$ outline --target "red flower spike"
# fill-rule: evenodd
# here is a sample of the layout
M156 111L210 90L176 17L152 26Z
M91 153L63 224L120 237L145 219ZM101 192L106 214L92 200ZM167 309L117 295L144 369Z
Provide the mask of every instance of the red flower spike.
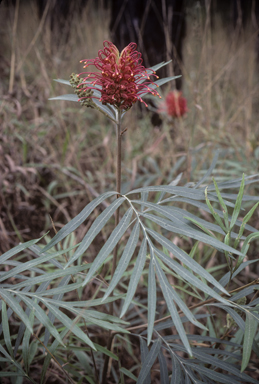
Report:
M187 103L186 99L182 96L182 92L176 90L168 93L166 97L165 104L166 111L168 115L174 117L178 118L184 115L187 111Z
M121 110L128 110L138 100L142 102L147 106L141 97L143 94L150 93L161 98L157 91L148 87L150 84L155 85L150 79L150 75L158 77L152 69L147 69L153 73L148 73L146 68L140 64L142 64L141 52L136 51L137 44L131 43L120 53L115 45L108 41L104 41L104 50L99 50L97 58L89 60L81 60L84 64L84 68L93 65L102 72L83 72L77 76L87 74L80 85L82 90L97 89L93 86L97 85L101 86L101 98L98 100L104 104L110 104ZM79 101L83 99L82 97Z

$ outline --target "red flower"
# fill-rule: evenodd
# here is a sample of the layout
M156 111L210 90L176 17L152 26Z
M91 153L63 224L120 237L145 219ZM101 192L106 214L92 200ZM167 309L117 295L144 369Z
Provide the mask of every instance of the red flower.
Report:
M99 50L97 58L89 60L81 60L85 63L84 68L93 65L102 72L84 72L78 75L87 74L87 76L83 78L83 82L79 86L82 90L86 91L90 89L96 90L95 86L99 86L101 93L101 97L97 99L104 104L110 104L121 110L128 110L138 100L142 102L147 106L147 104L143 101L141 96L147 93L160 97L157 91L153 89L155 84L150 79L150 74L158 78L152 69L146 69L142 64L141 52L136 51L136 43L131 43L120 53L114 44L108 41L104 41L104 50ZM78 99L90 98L88 96Z
M170 92L169 92L166 97L164 108L169 116L176 117L180 117L184 115L187 111L187 103L186 99L182 96L182 92L175 90Z

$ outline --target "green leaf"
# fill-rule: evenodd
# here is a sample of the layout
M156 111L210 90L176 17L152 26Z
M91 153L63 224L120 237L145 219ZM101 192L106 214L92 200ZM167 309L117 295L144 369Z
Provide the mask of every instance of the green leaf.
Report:
M160 338L153 343L153 344L151 349L147 355L142 365L142 366L137 382L137 384L142 384L144 383L146 378L150 372L153 365L160 351L162 342Z
M33 332L33 330L30 321L28 317L23 310L20 305L14 297L6 290L0 288L0 296L8 305L13 311L13 312L17 314L17 315L25 325L30 331L32 334Z
M164 384L169 384L169 376L167 366L167 364L164 356L162 350L160 350L158 356L160 368L160 382Z
M107 258L121 238L126 231L130 223L131 217L132 217L133 209L129 208L127 212L125 213L123 217L106 242L96 257L82 285L83 286L85 286L97 270L101 267L105 260Z
M148 198L148 194L149 196L148 192L142 192L141 195L141 200L142 202L146 202ZM145 208L145 204L142 204L141 207L141 212L143 212Z
M164 200L163 199L163 204L167 202L171 202L176 203L181 202L195 206L196 208L204 210L206 212L212 213L210 211L210 210L207 205L201 202L196 200L192 200L188 198L182 198L175 196L177 197L169 197L168 199ZM220 216L218 217L224 218L224 217L223 213L219 210L215 208L214 207L214 211ZM257 230L251 226L247 224L246 227L246 229L252 232L256 232ZM240 227L242 224L243 223L239 220L237 220L236 223L236 225ZM229 216L228 220L231 221L231 216ZM188 211L188 216L189 214L191 218L192 216ZM216 229L219 226L215 226L215 231ZM223 231L225 235L226 232L227 231ZM175 206L174 209L176 209Z
M259 237L259 232L254 232L256 233L251 233L251 234L247 236L242 246L241 252L242 250L243 255L247 255L246 254L249 248L251 242L255 240ZM242 261L244 257L241 256ZM239 259L238 262L239 264Z
M132 300L136 290L138 282L142 274L143 269L145 264L147 251L147 242L146 238L144 238L141 245L135 265L134 269L133 269L128 289L126 298L123 306L121 311L120 318L122 318L126 312Z
M59 344L60 343L56 340L55 340L50 347L46 350L48 354L47 355L44 360L43 366L41 370L41 379L40 384L43 384L45 381L45 376L49 365L52 357L49 353L50 352L53 356ZM60 336L62 340L65 336L66 336L69 331L69 329L65 328L61 333Z
M14 355L11 341L10 332L9 326L7 313L6 304L4 300L2 300L2 323L4 338L5 344L9 353L12 358L14 358Z
M43 248L42 252L45 252L58 243L80 226L87 218L98 205L107 198L116 194L118 193L116 192L107 192L99 196L91 202L74 218L61 229L47 245Z
M221 234L225 235L225 232L217 225L200 218L193 214L183 209L176 207L167 207L169 212L173 214L173 216L175 216L180 220L186 223L187 224L191 224L186 221L187 220L191 220L203 229L206 228L206 230L214 231ZM232 233L231 236L233 237L237 237L237 233ZM208 208L207 211L209 211L210 212ZM210 235L211 237L211 232Z
M156 271L161 287L168 309L171 315L173 321L183 344L185 346L187 353L191 356L192 356L192 352L187 338L186 333L181 321L175 305L173 301L172 292L171 286L169 284L164 273L163 272L158 262L154 259L155 263Z
M32 362L33 361L35 356L39 349L38 341L34 340L34 342L33 340L29 347L28 364L30 366Z
M234 179L229 181L229 180L224 182L218 183L218 188L221 189L225 189L240 188L241 183L240 182L242 181L243 177L241 178ZM253 174L255 175L246 176L245 179L246 180L245 185L247 185L251 183L254 183L259 181L258 179L247 181L248 180L257 176L259 175L257 174ZM213 190L216 188L212 185L210 186L209 186L208 190ZM236 198L235 199L236 201Z
M71 279L71 275L67 276L65 276L60 282L58 286L58 288L67 286ZM44 345L47 346L49 341L50 333L48 329L45 330L44 341ZM55 315L51 312L49 312L48 316L51 323L54 324L55 319ZM53 298L53 300L62 300L64 293L58 293L60 294L56 294Z
M73 321L66 315L62 312L55 306L50 304L48 301L44 300L43 302L49 309L56 318L70 331L75 335L82 341L88 345L93 349L96 350L94 345L93 343L85 333L76 325L75 321Z
M245 332L244 336L243 349L243 356L242 361L241 372L243 372L246 368L249 362L254 339L258 323L257 319L253 316L253 314L247 311L246 311Z
M172 60L168 60L170 61L164 62L164 61L149 68L147 70L148 73L152 74L154 70L156 73L156 71L164 66L165 66L172 62ZM153 71L148 71L151 70Z
M18 371L14 372L7 371L5 372L0 372L0 378L15 377L17 378L21 376L24 377L26 377L25 373L21 372L16 372Z
M180 264L175 261L166 255L161 251L155 248L155 252L159 258L171 268L186 281L190 284L196 287L205 293L213 297L217 300L229 306L229 302L223 298L217 293L215 291L205 284Z
M140 341L140 346L141 358L142 368L144 363L144 362L149 352L149 350L147 346L146 341L140 336L139 335ZM151 384L151 374L149 371L148 374L147 374L143 384Z
M41 256L45 254L43 253L42 255L42 248L36 245L33 245L28 248L33 252L33 253L39 257L43 257ZM56 267L60 269L64 269L64 266L56 260L55 261L55 258L48 260L49 263L51 263ZM65 246L63 246L64 250L63 248L64 253L68 253L72 250L76 248L78 245L77 243L76 245L72 245L72 246L68 248ZM57 254L56 256L58 256Z
M97 217L84 237L79 247L76 251L73 256L66 265L65 268L66 268L70 265L80 257L90 245L94 239L108 221L112 216L117 209L121 206L125 199L125 197L122 197L117 199L109 206Z
M229 296L229 294L215 278L202 267L195 260L190 258L187 254L166 238L152 230L148 229L147 228L147 232L151 234L152 237L156 240L163 246L171 252L172 252L177 259L191 269L200 276L203 277L212 284L225 294Z
M139 239L139 224L137 221L127 242L126 246L120 259L111 282L110 281L109 287L106 292L103 298L104 301L110 294L116 286L121 278L129 263L137 245L137 243Z
M235 270L237 270L242 263L248 250L250 246L250 243L254 240L256 240L259 236L259 232L255 232L257 233L252 233L246 237L246 238L242 246L241 252L243 253L243 256L239 256L237 263L235 267Z
M166 276L162 270L161 268L161 276L163 276L163 280L165 283L169 292L171 293L171 297L176 303L189 320L190 321L195 325L200 328L206 330L207 330L207 328L196 320L195 316L192 313L187 306L179 296L176 292L174 288L171 286L166 278ZM157 261L155 261L155 265L157 266L158 265Z
M240 188L236 201L234 210L232 214L232 217L230 225L230 231L232 230L235 224L237 219L240 212L242 201L244 190L245 182L244 177L244 173L242 179L242 180Z
M236 381L233 377L228 376L228 375L216 372L210 369L204 367L200 365L189 362L192 360L189 361L185 361L185 364L192 368L196 371L203 374L211 379L215 380L217 382L228 384L240 384L240 381Z
M24 332L26 329L26 327L23 322L21 322L19 328L17 336L15 342L14 352L14 356L16 356L16 355L22 339L23 337ZM26 293L30 291L31 287L26 287L21 291L24 293ZM31 312L29 308L27 307L25 311L25 314L29 317L30 312ZM16 297L17 302L19 302L20 304L21 299L20 297ZM38 287L37 291L42 287L44 287L44 284L41 285L43 286ZM10 317L13 312L14 311L10 310ZM46 287L47 289L47 286Z
M27 378L28 378L27 374L25 373L19 363L14 360L5 350L1 344L0 345L0 351L8 360L9 361L18 369L18 372L6 372L0 372L0 377L4 377L2 378L8 377L23 376ZM33 380L29 379L29 380L35 384L36 384ZM8 374L10 373L10 375Z
M187 217L183 217L185 218L194 224L208 235L208 236L216 238L214 234L210 232L207 228L198 221L190 217L186 216Z
M97 99L95 98L91 100L93 101L93 103L97 106L100 111L114 122L117 123L116 119L115 118L115 114L113 110L111 110L112 107L113 106L109 104L105 105ZM101 97L101 93L100 96L98 97Z
M27 297L23 294L19 292L16 292L17 296L21 297L22 300L31 310L35 310L35 315L36 317L50 332L59 342L61 344L65 347L65 346L58 332L54 326L52 324L42 308L36 303L32 300ZM28 320L31 328L31 325L29 319ZM27 328L29 328L26 323Z
M219 215L218 214L214 209L211 204L210 201L207 196L207 187L205 190L205 195L206 203L212 215L217 223L226 234L228 230L225 226L221 220Z
M77 95L75 94L66 94L64 95L59 96L51 98L47 99L49 100L62 100L69 101L78 102L79 99Z
M19 274L20 273L27 270L31 270L34 267L52 259L54 257L64 254L67 250L61 250L61 251L54 253L49 253L43 254L38 258L33 259L28 261L27 262L18 264L18 266L14 268L9 271L2 274L0 278L0 281L2 281ZM71 246L68 250L74 248L76 246ZM59 271L58 271L57 273L63 273ZM21 282L20 288L22 286L23 286ZM29 283L31 285L32 285L30 281ZM44 273L44 271L41 272Z
M173 181L169 183L169 186L176 186L179 182L182 176L182 173L180 173ZM159 198L157 202L157 204L161 202L162 202L163 199L165 195L165 192L161 192ZM143 195L146 192L142 192Z
M52 79L55 81L59 83L61 83L67 85L72 86L70 82L71 81L60 79Z
M130 378L135 381L137 381L137 377L131 372L125 368L121 368L119 369L120 371L121 372Z
M246 225L248 221L249 221L252 216L254 212L257 208L259 204L259 202L255 204L251 209L245 216L240 227L240 228L237 239L236 239L234 244L234 248L236 248L238 244L238 242L242 236Z
M219 202L223 209L223 215L224 217L226 230L229 231L230 229L228 217L228 210L223 198L222 197L217 185L217 184L214 178L213 177L213 181L215 188L216 192Z
M38 242L42 237L41 238L34 240L29 241L25 243L20 244L11 249L0 256L0 264L4 264L6 260L7 260L13 256L27 248L28 248L32 245Z
M172 371L171 384L182 383L182 372L180 364L179 364L177 355L176 355L170 351L170 353L172 361Z
M198 188L211 174L215 167L218 160L218 157L220 152L221 151L217 150L213 159L210 167L206 172L202 178L200 180L195 186L194 188Z
M126 196L129 195L137 193L148 192L163 192L191 199L198 200L205 200L205 197L203 192L202 191L191 188L175 186L165 185L167 186L151 186L142 188L138 188L134 190L127 193Z
M43 275L32 278L29 279L23 282L19 283L15 286L15 289L19 289L26 286L31 286L45 282L50 280L51 282L58 278L63 277L70 275L74 275L90 268L91 264L89 263L90 264L85 264L78 266L67 268L66 270L62 269L63 270L57 270L54 272L48 272ZM47 291L48 296L49 295L57 292L55 291L59 289L58 287ZM72 287L80 288L80 283L79 286L75 285ZM64 287L64 290L68 289ZM69 291L73 289L67 288L69 289Z
M182 76L180 75L178 76L166 77L162 79L160 79L156 81L154 81L154 84L149 84L148 88L151 89L155 89L156 91L157 87L159 87L165 84L170 81L174 80ZM150 96L150 92L147 92L141 95L142 98Z
M156 303L157 298L156 291L156 283L154 267L155 263L154 256L153 247L151 242L149 242L149 245L151 257L149 266L148 283L148 330L147 328L148 337L147 344L149 345L152 338L154 323L155 319Z
M234 365L227 362L221 360L213 356L210 356L210 353L215 353L212 348L206 348L203 353L200 349L194 348L193 349L193 355L197 358L201 360L202 362L213 365L214 367L219 368L225 371L234 375L240 380L248 382L251 384L253 383L258 384L258 381L255 380L247 375L243 373L240 373L239 369L234 366ZM227 351L223 351L229 356L234 356L236 355L232 353ZM238 355L235 357L237 358L240 356Z
M196 240L202 241L202 242L210 245L218 249L227 251L235 254L242 255L242 253L227 245L220 241L214 237L209 236L206 234L194 228L187 224L183 223L179 220L175 219L174 223L170 221L160 217L150 214L146 213L141 215L142 216L156 223L167 230L175 233L187 236Z
M92 368L90 364L91 364L91 360L88 354L83 350L85 349L84 346L80 347L76 347L70 346L71 350L75 355L79 361L81 368L84 368L84 374L87 374L91 376L92 377L94 377L94 373ZM96 348L96 346L98 344L94 344ZM93 382L93 384L97 384L95 383Z
M28 329L29 328L27 328L24 334L22 349L22 354L24 362L25 371L28 373L29 371L29 361L30 343L30 339L31 335ZM29 319L33 327L34 319L34 310L33 310L30 312Z
M119 361L119 358L113 353L106 348L98 344L94 343L93 343L96 350L97 351L98 351L108 356L116 361Z

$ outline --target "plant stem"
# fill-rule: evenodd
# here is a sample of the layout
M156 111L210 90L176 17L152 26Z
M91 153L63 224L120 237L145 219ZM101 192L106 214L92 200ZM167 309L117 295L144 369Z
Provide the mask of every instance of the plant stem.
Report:
M121 159L122 161L121 152L121 144L122 140L121 129L121 113L119 110L118 115L118 121L116 125L117 147L117 157L116 180L116 191L118 192L117 197L118 198L120 197L121 189ZM103 368L102 379L102 384L106 383L108 367L109 360L109 356L106 354ZM117 264L118 242L114 250L112 267L111 276L111 281L115 271ZM110 330L109 333L109 337L107 345L107 349L110 350L112 345L112 341L114 336ZM115 214L115 229L119 223L119 207ZM109 313L112 317L113 313L113 302L110 302L109 309Z

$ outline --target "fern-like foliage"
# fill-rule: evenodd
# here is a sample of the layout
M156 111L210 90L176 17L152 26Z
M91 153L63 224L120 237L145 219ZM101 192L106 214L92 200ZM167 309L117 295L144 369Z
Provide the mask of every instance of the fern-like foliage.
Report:
M117 192L107 192L99 196L85 207L82 212L64 226L46 246L39 245L42 240L38 239L17 246L0 257L0 265L8 267L0 273L0 288L2 321L0 331L1 337L0 352L4 357L0 360L3 370L0 377L23 376L35 383L29 376L30 367L37 350L41 349L44 362L40 380L42 384L52 357L69 378L69 372L64 370L55 354L58 348L74 348L76 339L94 351L106 353L115 358L113 354L92 341L88 329L98 326L111 331L117 335L127 335L130 331L130 322L121 320L139 299L134 297L144 271L148 278L147 306L148 322L142 329L142 334L131 332L139 337L142 361L142 367L136 383L151 383L151 368L158 358L162 383L259 383L243 372L249 363L252 350L259 357L258 337L259 299L246 303L243 299L259 289L258 281L233 293L229 291L229 285L235 278L251 261L243 261L251 242L259 236L255 229L247 224L258 203L249 212L242 222L238 220L242 201L259 199L244 195L244 186L259 180L251 176L204 187L205 181L216 164L216 157L210 169L199 183L193 186L178 187L179 177L168 186L152 186L136 189L117 198ZM80 302L80 292L92 280L97 278L101 267L108 261L117 243L121 252L115 273L106 286L102 285L103 298ZM225 257L229 270L219 281L194 259L199 242L205 243ZM58 244L71 235L104 200L110 203L94 221L80 244L57 250ZM120 207L122 217L91 263L82 263L82 257L87 257L89 247L97 236L113 219L115 211ZM215 307L228 313L225 337L220 339L212 333L213 314L210 307ZM120 318L103 313L94 307L118 300L122 301ZM187 306L179 289L171 284L171 276L182 281L186 291L195 298L195 306ZM189 254L173 242L174 234L193 240L194 245ZM162 294L170 319L156 319ZM10 324L13 314L21 321L17 335L11 335ZM202 219L193 213L194 209L205 211L213 216L215 223ZM188 334L185 328L190 323L201 330L199 335ZM65 299L71 291L78 291L78 302ZM30 258L23 262L13 256L30 252ZM121 374L134 378L131 372L121 368ZM168 335L173 326L175 330L174 334L165 336L161 331L167 330ZM220 192L239 188L238 194ZM207 314L196 314L199 308L206 309ZM91 382L93 375L90 368L87 381ZM69 255L63 263L61 255ZM224 212L214 206L219 203ZM133 256L136 262L133 268L131 262ZM179 207L179 202L184 203L185 209ZM238 328L233 337L231 330ZM168 371L168 357L171 363ZM6 369L6 362L10 363Z

